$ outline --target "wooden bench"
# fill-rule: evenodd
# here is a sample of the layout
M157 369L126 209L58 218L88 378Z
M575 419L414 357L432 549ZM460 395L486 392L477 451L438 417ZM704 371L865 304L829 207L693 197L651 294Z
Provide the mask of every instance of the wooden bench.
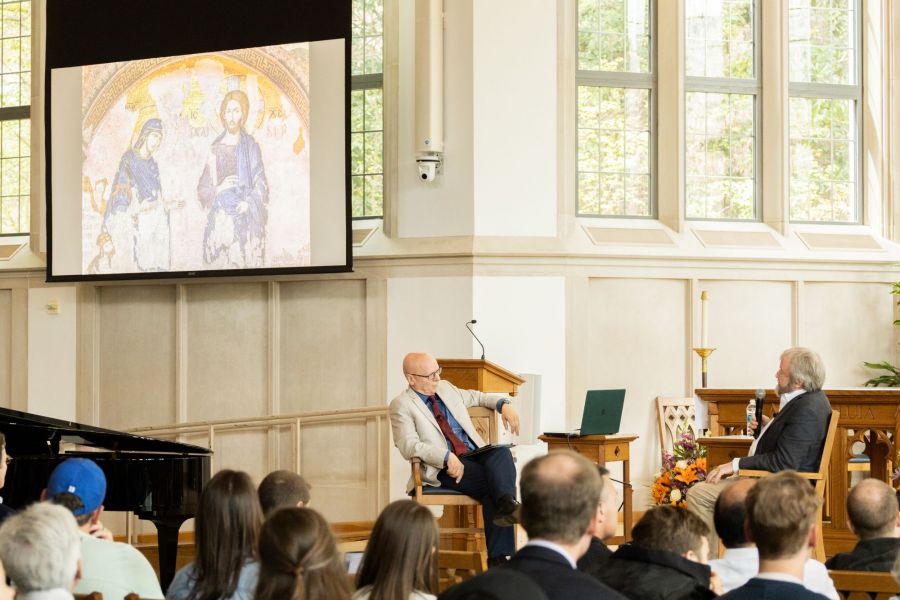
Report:
M896 595L900 594L900 586L891 573L833 570L829 573L839 594L843 600L888 600Z

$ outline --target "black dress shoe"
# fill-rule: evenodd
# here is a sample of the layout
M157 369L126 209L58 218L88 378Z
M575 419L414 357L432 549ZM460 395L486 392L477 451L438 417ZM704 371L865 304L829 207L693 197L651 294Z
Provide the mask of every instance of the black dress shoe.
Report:
M501 566L508 562L508 556L498 556L496 557L489 557L487 560L487 565L489 569Z
M519 512L520 504L513 496L507 496L500 500L500 501L493 519L493 525L500 527L508 527L519 523Z

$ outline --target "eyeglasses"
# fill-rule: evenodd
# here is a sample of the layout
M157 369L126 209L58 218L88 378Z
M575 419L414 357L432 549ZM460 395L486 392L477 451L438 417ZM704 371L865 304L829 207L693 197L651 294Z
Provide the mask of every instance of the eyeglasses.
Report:
M407 374L413 376L431 380L435 381L439 380L442 372L442 368L440 366L438 369L429 374L425 375L418 374L412 373Z

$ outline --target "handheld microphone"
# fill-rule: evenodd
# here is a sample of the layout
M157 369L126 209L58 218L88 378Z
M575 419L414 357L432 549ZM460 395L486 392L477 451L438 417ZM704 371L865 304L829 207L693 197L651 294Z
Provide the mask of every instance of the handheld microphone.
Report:
M482 352L481 359L484 360L485 358L485 349L483 344L474 332L470 326L477 323L477 320L473 319L466 323L466 327L474 338L479 344L481 346Z
M755 393L755 417L757 422L757 426L754 432L754 438L759 438L762 428L763 405L766 393L764 389L757 389Z

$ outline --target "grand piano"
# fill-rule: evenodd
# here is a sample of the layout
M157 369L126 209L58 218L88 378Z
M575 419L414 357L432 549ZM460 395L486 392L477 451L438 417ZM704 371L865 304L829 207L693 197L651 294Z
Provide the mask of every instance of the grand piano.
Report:
M5 435L7 452L14 460L10 463L2 493L4 504L20 509L38 500L55 466L67 458L78 456L93 459L101 468L107 477L107 489L104 504L105 510L134 512L139 518L154 522L158 532L160 577L162 589L166 590L174 575L179 528L184 521L195 516L201 491L210 478L210 450L198 446L136 435L7 409L0 408L0 431Z

